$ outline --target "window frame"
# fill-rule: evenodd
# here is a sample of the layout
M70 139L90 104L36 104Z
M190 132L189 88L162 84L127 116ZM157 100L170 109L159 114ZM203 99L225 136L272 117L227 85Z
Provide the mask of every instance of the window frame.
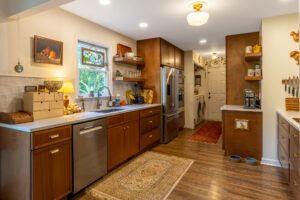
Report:
M105 86L109 87L111 90L109 78L110 76L110 70L111 68L109 60L110 56L110 47L105 46L107 45L102 45L98 42L80 39L77 39L76 46L76 74L77 72L76 81L76 97L79 98L89 99L90 98L98 98L97 94L96 93L98 91L94 91L95 93L95 95L94 97L90 97L87 93L87 95L80 94L80 72L81 70L88 71L96 72L100 72L105 74ZM83 64L79 61L81 61L81 57L79 60L78 49L78 47L80 43L86 44L88 45L106 49L106 54L105 58L106 62L106 65L103 70L103 68L99 67L98 71L97 68L98 67L95 67L87 65L83 65L84 66L88 68L89 69L83 69L79 66ZM101 96L104 98L109 97L107 96ZM93 68L95 69L90 69Z

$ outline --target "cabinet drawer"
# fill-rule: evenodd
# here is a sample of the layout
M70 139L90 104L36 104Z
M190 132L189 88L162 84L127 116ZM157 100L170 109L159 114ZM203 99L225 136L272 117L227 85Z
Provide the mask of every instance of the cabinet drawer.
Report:
M158 114L162 113L161 112L161 107L157 107L153 108L140 111L140 118L143 118L151 116Z
M124 117L122 113L121 115L117 115L106 118L107 123L108 127L111 127L119 125L124 123Z
M290 131L289 129L291 143L294 143L299 150L300 140L300 135L299 131L298 131L292 126L290 126Z
M63 101L53 101L49 102L50 104L50 110L55 109L63 109L64 108Z
M156 128L159 128L160 126L160 115L155 115L153 116L141 119L140 122L140 133L143 134L147 132Z
M124 122L135 121L135 120L139 120L139 112L138 111L134 111L134 112L125 113L124 116Z
M45 95L45 101L54 101L55 100L55 96L54 93L44 93Z
M279 130L278 137L279 143L284 149L288 154L289 152L289 135L287 131L282 127L280 125Z
M33 94L32 92L32 97L33 101L40 101L38 102L43 101L45 100L45 93L38 93L34 92Z
M299 156L300 158L299 152L299 148L292 140L290 143L290 153L289 151L290 157L290 161L293 166L297 169L299 169L300 165L299 164L300 160ZM300 176L299 172L300 171L296 170L297 175Z
M45 102L41 101L42 102L33 102L33 111L40 111L44 110L48 111L49 109L49 102Z
M64 126L66 127L61 127L47 130L43 131L35 132L32 134L32 141L33 147L31 148L36 149L41 148L50 145L55 144L59 142L71 139L71 126Z
M289 156L287 152L283 149L281 145L279 145L278 148L278 154L280 163L283 169L284 173L287 179L288 178L289 180Z
M297 168L291 164L290 167L290 185L293 191L295 196L296 196L296 199L299 199L300 191L300 185L299 187L300 182L299 177L297 173Z
M54 93L54 100L58 101L63 100L63 98L64 94L59 92L55 92L57 93Z
M160 129L158 128L156 129L155 129L145 134L141 135L140 146L141 150L142 150L158 141L160 138Z
M288 132L289 132L289 123L284 119L280 116L278 116L279 126L280 127L284 129Z

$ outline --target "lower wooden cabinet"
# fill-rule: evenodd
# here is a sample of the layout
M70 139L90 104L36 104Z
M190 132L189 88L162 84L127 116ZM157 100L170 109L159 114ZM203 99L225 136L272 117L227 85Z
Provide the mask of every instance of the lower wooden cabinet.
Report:
M138 121L131 121L108 129L108 170L112 169L139 152L139 128Z
M48 200L61 199L67 196L72 190L72 186L71 169L72 169L71 162L71 141L67 141L58 144L35 150L32 152L33 162L33 169L32 167L33 175L33 200Z

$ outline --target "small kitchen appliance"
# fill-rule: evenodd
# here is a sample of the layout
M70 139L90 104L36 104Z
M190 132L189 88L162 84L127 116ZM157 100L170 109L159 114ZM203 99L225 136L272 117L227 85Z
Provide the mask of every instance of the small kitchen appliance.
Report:
M256 108L256 104L255 91L250 89L245 89L244 92L244 107L250 109L254 109Z

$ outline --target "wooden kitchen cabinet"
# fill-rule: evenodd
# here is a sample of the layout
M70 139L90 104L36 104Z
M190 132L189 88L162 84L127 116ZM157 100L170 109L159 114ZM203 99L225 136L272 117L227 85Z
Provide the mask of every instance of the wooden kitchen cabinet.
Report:
M173 45L166 41L162 39L161 40L161 65L163 65L171 67L175 67L175 49L174 45Z
M184 52L178 48L176 46L175 49L175 68L182 70L184 70Z
M61 143L36 150L32 151L33 157L33 199L36 200L41 200L39 199L48 200L61 199L67 196L72 190L72 185L71 168L72 170L71 161L71 141Z
M129 113L123 114L111 117L107 119L109 125L108 132L108 171L114 168L139 152L139 112L131 112ZM119 118L119 121L115 120Z

